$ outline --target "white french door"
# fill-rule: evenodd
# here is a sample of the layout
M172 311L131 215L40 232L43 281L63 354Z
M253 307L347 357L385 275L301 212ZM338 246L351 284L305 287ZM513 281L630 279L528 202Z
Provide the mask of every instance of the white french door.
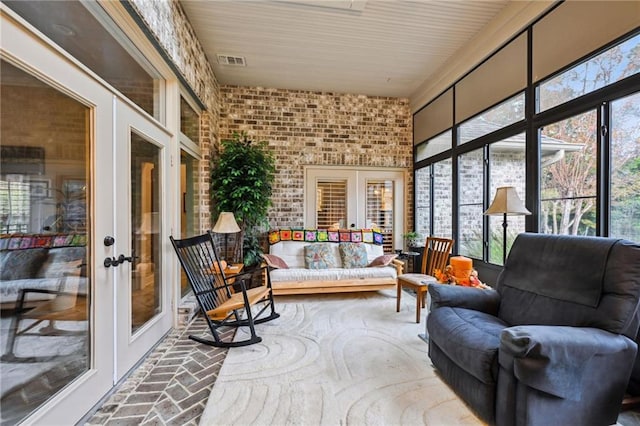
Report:
M60 281L60 286L73 282L74 305L51 308L60 317L48 328L54 332L35 337L20 336L13 347L9 344L9 321L4 320L0 333L3 350L11 353L0 360L0 378L3 404L0 408L0 422L49 425L76 424L172 327L170 279L164 275L169 254L167 205L171 199L169 149L171 135L149 116L125 101L98 78L79 66L64 53L46 42L8 8L0 2L0 51L2 111L13 111L12 120L2 120L2 144L44 152L43 165L37 174L24 170L0 173L0 180L34 192L25 199L24 230L16 231L38 240L63 241L71 253L83 253L77 261L85 260L82 270L73 268L74 278ZM76 306L75 315L63 316L63 309ZM57 259L59 267L71 262Z
M12 139L26 147L36 146L45 149L45 166L40 174L28 176L35 182L44 182L44 191L37 197L32 197L31 204L40 206L52 215L53 220L49 221L34 216L26 233L41 238L60 238L66 243L51 243L50 247L64 247L76 253L80 251L86 272L77 272L70 281L60 280L61 292L74 295L72 305L51 308L53 312L60 312L60 320L51 323L50 334L42 333L37 344L31 343L28 336L18 338L15 349L16 359L0 363L1 381L5 384L10 380L18 381L7 391L22 396L0 410L3 417L10 411L14 413L14 418L27 424L59 425L77 423L113 386L114 349L113 342L115 320L113 307L115 278L113 271L103 267L103 259L112 252L104 237L113 234L115 189L113 185L114 155L110 142L113 138L113 95L101 84L74 65L65 57L45 44L0 4L2 10L0 30L2 44L0 54L3 70L12 72L2 75L3 108L18 110L15 122L2 122L3 135L27 135ZM34 362L22 361L25 351L31 347L38 361ZM30 99L23 102L17 97L4 103L10 93L22 93ZM77 307L76 315L64 316L70 307ZM38 105L48 106L38 111Z
M167 212L168 147L170 142L170 135L153 121L122 101L116 101L116 140L115 185L117 189L115 197L116 259L117 264L113 266L116 276L116 377L121 379L172 326L170 280L163 276L166 253L165 237L168 233L164 226Z
M405 171L401 169L383 169L363 168L359 169L336 167L314 167L310 166L305 169L305 228L380 228L385 235L385 251L402 248L402 237L405 219Z

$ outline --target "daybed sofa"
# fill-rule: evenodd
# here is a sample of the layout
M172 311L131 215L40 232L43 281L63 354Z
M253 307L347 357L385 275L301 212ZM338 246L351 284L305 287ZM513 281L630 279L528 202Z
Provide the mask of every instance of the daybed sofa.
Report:
M640 245L618 239L532 234L520 234L516 239L494 290L482 290L459 286L431 285L428 290L432 301L427 323L429 342L428 353L441 378L487 423L500 425L606 425L615 424L635 359L637 346L633 340L638 330L638 302L640 295Z
M335 231L313 230L278 230L269 232L269 254L264 256L267 262L274 295L368 291L395 288L398 276L402 273L403 263L395 259L397 255L384 253L382 243L382 234L368 230L349 230Z
M0 304L3 309L14 308L21 295L22 290L28 289L37 291L30 291L25 294L25 302L30 302L52 299L58 291L73 291L82 294L86 294L86 236L82 234L14 234L0 237Z

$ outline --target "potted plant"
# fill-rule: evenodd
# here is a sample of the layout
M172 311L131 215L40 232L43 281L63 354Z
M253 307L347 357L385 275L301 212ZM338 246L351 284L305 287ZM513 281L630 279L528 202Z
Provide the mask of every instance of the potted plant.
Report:
M268 224L267 217L268 209L271 205L271 199L275 170L275 161L273 155L268 149L266 141L255 142L249 138L247 133L233 133L232 139L221 141L221 151L217 163L212 164L211 187L211 193L213 204L213 212L215 216L224 211L233 212L241 230L236 240L233 253L235 259L242 258L245 265L250 266L259 263L262 251L260 243L259 235Z
M405 238L407 245L408 248L415 247L420 247L422 246L424 242L424 238L418 233L414 231L411 231L406 233L402 236Z

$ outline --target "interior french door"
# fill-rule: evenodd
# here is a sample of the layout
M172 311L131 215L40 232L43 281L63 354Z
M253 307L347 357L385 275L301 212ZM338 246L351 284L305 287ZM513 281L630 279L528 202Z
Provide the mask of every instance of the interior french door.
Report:
M168 174L167 153L171 136L151 119L123 102L117 100L116 113L116 145L115 184L117 189L115 198L116 212L116 265L112 266L116 274L116 374L118 379L124 376L162 337L172 327L172 316L170 312L170 280L163 278L163 265L166 261L166 224L167 185L166 178Z
M305 171L305 228L380 228L385 236L385 251L401 249L403 244L402 238L405 216L404 210L405 200L405 171L398 169L351 169L336 167L308 167Z

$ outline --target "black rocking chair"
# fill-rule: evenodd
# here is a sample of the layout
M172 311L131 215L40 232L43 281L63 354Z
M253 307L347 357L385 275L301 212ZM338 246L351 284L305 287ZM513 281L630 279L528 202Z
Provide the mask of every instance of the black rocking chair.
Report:
M247 289L245 282L250 279L255 271L226 276L217 253L211 231L205 234L185 239L175 239L170 235L171 241L191 287L212 333L214 340L205 339L191 334L189 338L197 342L217 347L236 347L259 343L263 339L256 334L254 325L260 323L269 321L279 317L275 310L270 278L266 275L266 284L258 287ZM218 329L225 326L235 327L248 326L251 334L250 338L242 341L222 341ZM252 307L261 304L262 308L254 315ZM269 308L270 314L265 317L261 316Z

